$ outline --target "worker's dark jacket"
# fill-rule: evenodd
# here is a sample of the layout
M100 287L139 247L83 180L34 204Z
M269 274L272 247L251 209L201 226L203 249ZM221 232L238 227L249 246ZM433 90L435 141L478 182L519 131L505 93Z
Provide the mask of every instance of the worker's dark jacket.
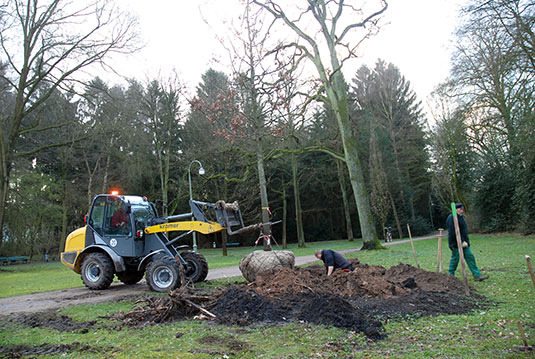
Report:
M453 215L450 213L447 219L446 224L448 231L448 240L450 249L458 248L457 244L455 228L454 224ZM470 244L468 234L468 226L464 218L465 217L461 215L457 215L459 227L462 242L467 242L470 247Z
M341 269L349 269L353 270L353 267L350 262L339 253L332 250L322 250L322 254L321 258L324 263L326 267L333 266L335 270L336 269L340 268Z

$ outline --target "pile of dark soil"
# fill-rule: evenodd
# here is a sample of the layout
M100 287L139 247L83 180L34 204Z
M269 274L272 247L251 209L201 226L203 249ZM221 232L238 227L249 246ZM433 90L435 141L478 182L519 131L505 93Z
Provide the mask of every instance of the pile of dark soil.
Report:
M401 263L396 266L394 266L387 270L384 275L385 279L391 282L402 284L413 279L419 289L425 291L434 291L460 294L460 295L464 294L464 285L465 284L452 275L426 271L422 269L416 268L410 265Z
M297 293L333 293L340 296L349 298L356 297L374 297L383 298L407 294L411 291L401 284L390 281L385 277L385 268L377 266L360 265L358 262L354 262L355 270L350 272L335 271L329 278L325 274L325 268L321 266L315 266L291 269L286 268L264 271L258 275L253 287L258 293L268 298L276 298Z
M351 272L336 271L329 278L325 274L325 267L319 265L292 269L284 268L262 272L258 275L253 287L258 293L268 298L273 298L296 293L324 292L337 294L343 297L352 298L364 297L383 298L406 295L420 290L464 294L464 284L456 278L447 274L426 271L407 264L400 264L387 270L380 266L372 266L353 260L355 270Z
M120 313L118 319L129 325L143 325L163 322L195 315L210 317L223 324L246 326L255 324L270 325L297 321L334 326L363 333L371 339L379 339L382 335L382 320L410 315L419 316L466 313L489 304L486 299L476 294L465 296L463 283L451 275L430 272L405 264L400 264L389 269L378 266L371 266L352 260L356 271L350 272L337 271L327 278L324 266L319 265L293 269L283 268L266 271L257 275L255 282L236 285L207 294L196 294L196 290L183 287L165 297L154 300L148 299L143 302L143 306L128 313Z

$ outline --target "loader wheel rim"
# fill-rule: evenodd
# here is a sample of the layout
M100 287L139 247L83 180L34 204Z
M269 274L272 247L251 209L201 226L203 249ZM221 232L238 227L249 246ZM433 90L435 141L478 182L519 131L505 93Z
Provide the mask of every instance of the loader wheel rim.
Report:
M164 288L168 287L172 284L174 280L174 276L171 270L166 266L159 266L154 270L152 278L154 283L160 288Z
M186 277L190 277L195 275L199 269L199 268L196 262L194 261L187 261L185 267L185 272Z
M99 280L101 276L101 271L100 266L96 263L90 263L86 268L86 275L87 279L93 282L95 282Z

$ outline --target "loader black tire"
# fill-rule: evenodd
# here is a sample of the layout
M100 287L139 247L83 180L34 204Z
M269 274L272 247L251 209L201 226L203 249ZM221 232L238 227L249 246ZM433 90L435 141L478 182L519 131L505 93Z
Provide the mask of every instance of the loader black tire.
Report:
M186 263L184 270L186 279L190 280L195 283L204 281L206 279L208 272L208 265L206 260L204 256L196 252L190 251L185 251L180 254Z
M101 290L109 288L109 287L113 281L114 275L114 267L110 258L106 255L102 253L89 253L83 260L81 267L81 277L86 287L93 290Z
M184 276L183 267L177 263L174 259L169 256L161 256L157 255L147 266L146 271L146 275L145 275L147 284L150 290L158 292L168 292L181 286Z
M132 270L133 271L129 271L121 272L116 273L117 278L123 283L129 285L135 284L139 282L143 277L145 273L144 272Z

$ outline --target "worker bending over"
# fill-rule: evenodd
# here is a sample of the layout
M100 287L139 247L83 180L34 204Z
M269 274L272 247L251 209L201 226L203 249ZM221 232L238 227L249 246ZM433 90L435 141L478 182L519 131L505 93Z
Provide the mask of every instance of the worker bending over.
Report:
M327 276L330 276L335 269L341 269L345 271L353 271L354 269L351 263L339 253L335 251L329 249L321 250L319 249L315 251L315 257L323 261L327 269Z

